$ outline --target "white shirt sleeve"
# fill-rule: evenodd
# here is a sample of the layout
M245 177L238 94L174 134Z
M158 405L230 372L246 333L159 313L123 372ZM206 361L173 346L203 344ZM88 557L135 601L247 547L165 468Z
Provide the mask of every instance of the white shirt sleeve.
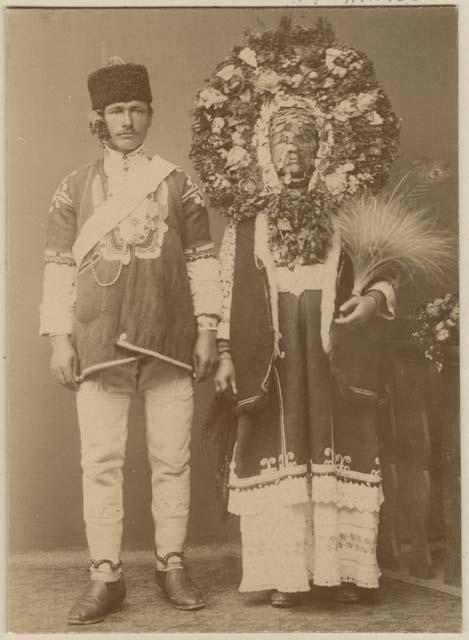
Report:
M218 329L218 338L229 340L230 336L230 319L235 258L236 240L236 224L230 221L225 230L219 254L221 285L222 300L221 309L221 320Z
M42 302L40 306L40 335L63 334L71 334L73 327L75 300L75 283L76 267L72 262L73 258L70 256L69 260L46 262L44 273Z

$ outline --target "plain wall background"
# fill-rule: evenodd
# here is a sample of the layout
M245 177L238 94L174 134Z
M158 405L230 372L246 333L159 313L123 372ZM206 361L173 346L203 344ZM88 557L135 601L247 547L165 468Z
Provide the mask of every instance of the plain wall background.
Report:
M54 190L65 174L96 157L97 147L87 128L89 101L85 78L112 55L147 65L155 98L155 116L147 146L193 173L188 157L190 142L190 108L197 89L231 47L240 42L245 29L275 28L285 9L223 9L9 9L7 13L7 154L8 252L8 394L9 401L8 452L11 549L44 549L85 545L81 508L81 477L78 434L73 394L55 384L49 375L49 341L38 337L38 307L41 298L43 253L48 206ZM367 53L375 64L376 72L402 122L402 158L412 160L427 156L449 161L457 171L457 13L455 8L392 8L388 9L288 9L295 23L311 24L319 15L329 18L338 38ZM132 409L125 474L125 546L152 549L153 537L150 510L150 490L141 406L138 401ZM227 526L219 523L214 504L214 458L200 450L200 430L212 392L210 382L198 387L193 438L193 486L189 540L196 543L212 541L235 535L236 523ZM450 227L457 228L457 191L455 178L442 192L441 220ZM214 240L219 241L225 222L215 211L210 211ZM424 288L406 294L407 305L421 301Z

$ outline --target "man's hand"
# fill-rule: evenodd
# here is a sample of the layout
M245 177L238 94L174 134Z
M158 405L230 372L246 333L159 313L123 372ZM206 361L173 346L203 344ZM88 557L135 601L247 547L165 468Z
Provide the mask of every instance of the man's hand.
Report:
M377 301L372 296L368 296L353 296L342 305L339 310L341 314L341 317L334 319L337 324L347 325L351 327L357 327L365 323L376 314L377 308Z
M50 363L50 369L52 374L56 381L65 386L71 390L76 390L77 385L76 378L78 375L78 358L75 350L71 343L68 335L55 335L50 338L52 353Z
M214 374L218 361L218 353L216 341L218 332L209 330L199 330L198 337L194 348L193 355L194 378L198 382L202 382L208 377Z
M221 395L227 391L230 387L234 396L237 396L237 391L235 369L231 357L221 357L214 379L216 395Z

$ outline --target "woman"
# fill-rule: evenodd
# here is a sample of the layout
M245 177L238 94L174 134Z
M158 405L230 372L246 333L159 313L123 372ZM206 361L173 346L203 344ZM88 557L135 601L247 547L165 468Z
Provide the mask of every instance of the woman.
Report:
M193 158L213 205L222 207L230 218L220 251L224 307L219 333L220 364L215 379L217 394L234 393L237 418L236 442L230 465L228 511L240 516L243 563L242 591L272 590L271 605L282 607L295 606L300 592L309 591L309 583L341 587L339 598L355 602L358 587L377 588L379 575L376 559L378 516L382 497L376 428L378 405L383 393L379 381L381 319L394 317L395 296L391 275L353 294L353 269L341 242L336 213L341 201L365 188L379 190L397 150L398 123L364 56L336 42L328 24L320 22L313 28L295 27L284 22L276 33L248 35L246 41L218 66L207 86L199 92L195 112Z

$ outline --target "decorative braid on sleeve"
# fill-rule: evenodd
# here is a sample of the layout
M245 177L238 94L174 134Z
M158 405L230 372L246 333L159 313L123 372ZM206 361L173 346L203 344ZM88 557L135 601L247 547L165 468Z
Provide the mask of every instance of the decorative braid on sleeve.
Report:
M48 264L52 263L57 264L64 264L72 267L76 267L76 263L72 253L70 252L55 251L51 250L45 250L44 264Z

